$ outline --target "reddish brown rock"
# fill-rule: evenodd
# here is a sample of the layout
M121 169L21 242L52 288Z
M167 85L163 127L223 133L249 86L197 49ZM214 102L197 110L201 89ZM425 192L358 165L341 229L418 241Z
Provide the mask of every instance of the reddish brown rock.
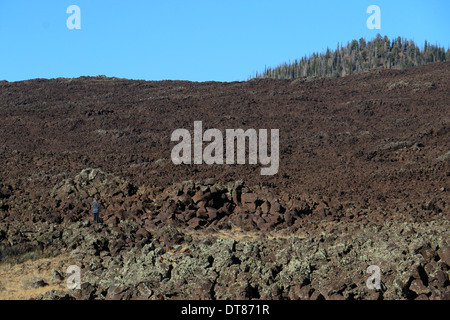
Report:
M275 214L282 213L283 212L283 208L279 202L278 200L274 200L270 202L270 212L271 214Z
M187 194L182 194L182 195L178 197L178 201L183 204L186 205L188 205L193 202L192 198Z
M129 300L131 297L131 291L128 289L130 288L115 286L111 286L108 290L107 294L105 298L107 300Z
M291 287L288 294L289 299L294 300L309 300L310 296L310 295L314 290L310 284L303 286L299 284L292 286Z
M294 211L300 214L308 214L312 211L311 210L307 202L297 199L291 199L288 204L289 209Z
M270 204L267 200L263 202L261 206L261 212L264 214L268 214L270 211Z
M199 190L198 190L192 198L192 201L197 204L198 202L207 200L205 195L203 191Z
M314 215L316 215L320 217L326 217L328 214L330 209L326 203L322 202L320 204L315 207L313 211Z
M419 252L425 259L429 260L433 257L435 252L434 251L430 246L426 246L419 250Z
M327 300L346 300L345 297L340 294L334 294L330 296L329 296Z
M442 261L443 261L448 265L446 266L450 266L450 246L446 244L445 244L440 248L438 249L437 253Z
M232 204L228 202L223 205L223 206L219 208L217 213L221 216L226 216L232 213L233 209Z
M289 211L285 213L283 217L286 222L287 225L289 226L293 225L294 222L297 217L297 215L295 211Z
M264 219L270 226L272 228L276 226L278 224L283 221L283 217L282 215L277 213L278 214L272 214L265 218Z
M201 219L197 217L193 217L195 218L190 219L188 223L189 227L196 229L197 229L203 226L207 223L204 219Z
M314 290L312 294L311 295L310 300L325 300L325 298L318 290Z
M447 274L441 270L439 270L438 272L437 270L436 277L437 283L440 288L444 288L444 287L448 286L449 279Z
M433 274L435 272L437 265L435 261L433 260L432 260L424 266L424 270L426 273L427 274Z
M105 219L104 224L105 222L108 226L110 224L114 226L118 226L116 225L120 222L119 221L118 217L114 216L109 217L106 221Z
M149 239L151 236L149 232L144 228L140 228L136 233L136 239L137 241L145 239Z
M196 215L199 218L204 219L208 218L207 209L204 207L202 207L197 210Z
M242 194L241 199L242 203L242 207L243 207L248 210L253 211L255 211L257 207L258 195L254 193L244 193L246 194Z
M173 218L174 216L174 210L170 208L166 208L166 209L159 213L158 217L161 221L165 221Z
M183 221L187 221L191 219L196 216L197 210L187 210L182 213L182 219Z
M207 214L207 218L210 220L214 220L218 218L218 210L210 207L208 207L206 208Z
M95 287L89 283L86 282L81 284L81 288L79 289L73 290L73 294L76 299L79 300L91 300L95 299Z
M250 204L251 203L255 203L258 199L258 195L255 193L245 193L241 195L241 199L242 203Z
M414 279L410 285L409 289L419 295L422 294L429 293L430 290L425 286L421 280L417 279L415 281Z

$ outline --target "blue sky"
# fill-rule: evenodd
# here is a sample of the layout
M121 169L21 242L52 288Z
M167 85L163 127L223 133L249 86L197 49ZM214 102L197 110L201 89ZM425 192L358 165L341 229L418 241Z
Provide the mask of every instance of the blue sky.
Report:
M391 37L400 36L412 39L422 46L425 40L445 46L450 46L450 1L382 0L325 1L253 0L163 0L159 1L129 0L125 1L105 0L0 0L0 80L15 81L36 78L74 77L103 75L123 78L153 80L230 81L245 80L256 71L263 71L265 66L272 66L316 52L322 52L328 47L335 49L337 44L364 37L369 40L375 37L377 33ZM67 9L73 3L81 8L81 30L70 30L66 27ZM378 5L381 10L381 30L369 30L365 24L370 15L365 12L369 5Z

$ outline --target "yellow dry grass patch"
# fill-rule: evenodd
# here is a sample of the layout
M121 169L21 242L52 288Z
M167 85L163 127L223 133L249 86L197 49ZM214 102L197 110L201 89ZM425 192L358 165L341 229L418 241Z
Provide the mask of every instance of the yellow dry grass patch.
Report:
M44 258L32 261L30 260L17 264L10 264L8 263L0 264L0 300L28 300L51 290L67 290L65 279L60 280L56 279L52 279L51 270L54 269L59 271L63 277L66 277L65 271L69 265L74 264L73 258L61 255L53 258ZM40 278L44 279L48 286L35 288L29 284Z
M246 241L251 242L261 240L264 236L261 232L255 231L246 231L241 229L241 228L236 227L231 230L219 230L215 233L214 234L217 238L222 239L226 239L228 240L233 239L236 241Z

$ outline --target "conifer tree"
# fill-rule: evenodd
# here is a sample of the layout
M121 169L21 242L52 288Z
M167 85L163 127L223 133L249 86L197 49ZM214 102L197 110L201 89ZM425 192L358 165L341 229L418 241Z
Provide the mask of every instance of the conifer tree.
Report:
M432 45L426 41L422 50L411 40L405 39L398 37L391 41L388 37L377 34L376 38L370 41L360 38L359 41L353 40L345 46L338 43L335 51L328 48L325 53L314 53L309 56L305 56L292 62L284 63L274 68L266 67L263 73L255 73L255 78L264 78L287 79L310 76L329 77L339 77L355 73L378 68L401 69L413 67L435 62L450 61L450 50L437 45Z

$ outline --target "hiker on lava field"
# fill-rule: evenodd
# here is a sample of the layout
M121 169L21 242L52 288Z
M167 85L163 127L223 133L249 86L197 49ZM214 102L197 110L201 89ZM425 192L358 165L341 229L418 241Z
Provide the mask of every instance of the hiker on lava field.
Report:
M95 195L94 198L92 205L93 210L94 218L93 222L95 223L99 223L99 205L98 200L99 200L97 195Z

